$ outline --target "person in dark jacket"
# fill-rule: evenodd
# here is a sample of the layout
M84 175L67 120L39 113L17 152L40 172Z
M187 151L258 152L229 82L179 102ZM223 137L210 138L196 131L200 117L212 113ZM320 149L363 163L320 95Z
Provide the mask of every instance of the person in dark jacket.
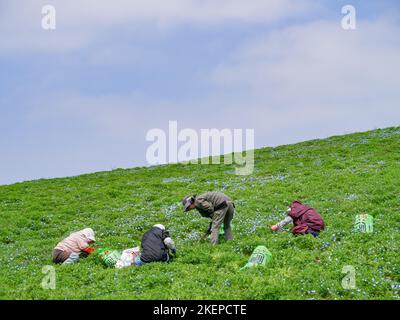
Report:
M197 209L201 216L212 220L206 234L202 237L204 238L211 234L211 243L215 245L218 241L219 231L222 224L224 224L224 229L225 239L228 241L233 239L231 227L231 222L233 218L235 210L234 204L230 198L221 192L208 192L198 196L186 196L182 201L185 213L193 209Z
M135 263L138 267L145 263L158 262L169 262L176 253L176 249L174 241L170 237L169 233L162 224L155 224L152 228L143 235L141 243L141 250L140 255L136 258Z
M311 234L315 237L318 236L320 231L324 229L325 225L324 221L321 215L313 208L303 204L298 201L294 201L291 205L288 210L288 216L282 221L275 225L271 226L271 231L279 231L283 229L283 227L290 223L294 225L291 230L294 235L301 234Z

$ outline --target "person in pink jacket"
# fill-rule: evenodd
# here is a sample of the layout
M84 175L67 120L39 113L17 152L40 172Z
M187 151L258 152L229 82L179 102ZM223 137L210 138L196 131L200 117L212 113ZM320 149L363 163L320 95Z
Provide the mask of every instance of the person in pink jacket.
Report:
M80 255L83 253L88 254L92 253L95 249L90 246L96 241L94 231L90 228L86 228L82 230L72 233L66 238L57 244L57 245L53 250L52 259L54 263L71 264L79 262Z
M293 222L293 226L290 231L295 235L302 234L310 234L316 237L319 235L320 231L324 229L325 225L324 221L321 215L313 208L307 205L303 204L299 201L294 201L289 207L287 212L288 216L284 219L275 225L271 226L271 231L277 231L282 230L284 226Z

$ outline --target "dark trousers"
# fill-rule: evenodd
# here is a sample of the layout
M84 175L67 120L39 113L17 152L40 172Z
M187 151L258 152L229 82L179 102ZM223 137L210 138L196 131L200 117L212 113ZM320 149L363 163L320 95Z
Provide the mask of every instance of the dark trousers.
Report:
M62 263L70 257L71 252L63 251L58 249L54 249L53 251L52 258L54 263Z

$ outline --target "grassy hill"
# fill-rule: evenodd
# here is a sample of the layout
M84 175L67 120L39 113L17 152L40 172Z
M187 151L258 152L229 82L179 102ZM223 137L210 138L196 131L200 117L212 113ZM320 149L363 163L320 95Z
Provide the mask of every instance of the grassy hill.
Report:
M305 142L274 148L266 148L255 151L255 172L249 176L235 176L232 165L168 165L97 173L68 178L33 181L0 187L0 299L399 299L400 283L400 261L399 257L400 231L399 195L400 185L400 127ZM73 266L56 266L56 290L44 290L41 286L43 265L51 265L51 252L57 242L74 230L91 227L95 230L99 246L123 249L139 245L142 233L156 223L164 223L177 243L178 257L172 264L157 263L119 270L105 268L93 255ZM222 190L235 200L237 212L233 222L235 240L227 243L221 238L221 244L215 247L197 240L207 227L209 221L200 217L197 212L183 213L179 201L188 193L200 193L212 190ZM267 227L284 217L287 205L297 199L315 207L323 216L327 225L325 232L315 239L310 235L295 237L288 232L272 234ZM273 254L273 260L267 267L240 272L256 245L265 245ZM371 214L375 217L374 234L352 234L355 215L364 212ZM355 266L356 274L356 289L348 290L342 288L342 268L347 265Z

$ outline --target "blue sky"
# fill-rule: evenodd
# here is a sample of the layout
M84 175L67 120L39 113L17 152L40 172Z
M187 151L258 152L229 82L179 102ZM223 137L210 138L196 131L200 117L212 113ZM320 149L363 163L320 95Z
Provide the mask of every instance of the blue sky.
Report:
M400 5L398 1L363 1L261 0L245 1L233 0L109 1L77 0L71 1L51 0L12 1L0 0L0 109L1 147L0 185L32 179L68 176L97 171L146 165L145 152L150 143L145 141L146 132L153 128L167 129L169 120L177 120L179 128L251 128L255 130L256 147L272 146L328 136L389 126L399 125L400 71ZM341 7L348 3L357 9L357 29L345 31L341 27ZM56 8L57 29L51 32L41 29L41 9L46 3Z

